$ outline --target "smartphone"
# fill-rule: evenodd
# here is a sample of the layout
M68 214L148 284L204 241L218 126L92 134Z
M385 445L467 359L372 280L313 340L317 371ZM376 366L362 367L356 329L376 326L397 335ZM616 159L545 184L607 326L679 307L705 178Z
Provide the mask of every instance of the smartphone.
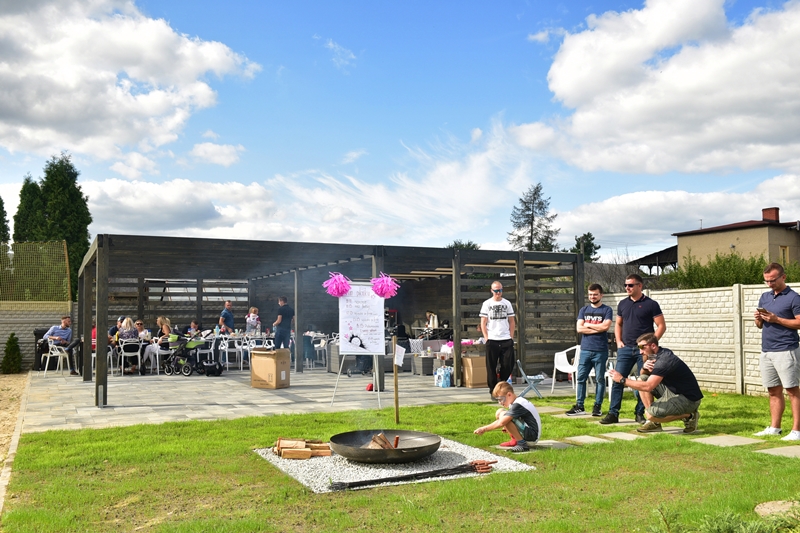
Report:
M767 313L768 311L764 308L758 307L757 310L760 313Z

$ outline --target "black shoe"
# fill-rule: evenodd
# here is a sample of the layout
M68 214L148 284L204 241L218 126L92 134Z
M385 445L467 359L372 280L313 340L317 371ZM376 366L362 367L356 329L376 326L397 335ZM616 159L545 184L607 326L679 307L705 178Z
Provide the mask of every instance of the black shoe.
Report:
M599 423L604 425L611 424L615 424L619 422L618 415L617 415L609 413L606 416L601 419Z
M598 417L602 416L601 407L596 405L593 408L592 412L592 416L594 417Z
M77 371L73 370L71 372L70 370L70 375L73 376L77 376L80 374Z
M640 424L644 424L648 421L647 420L643 414L636 414L635 417L635 421Z
M575 405L565 413L568 416L575 416L584 415L585 413L585 409L576 405Z

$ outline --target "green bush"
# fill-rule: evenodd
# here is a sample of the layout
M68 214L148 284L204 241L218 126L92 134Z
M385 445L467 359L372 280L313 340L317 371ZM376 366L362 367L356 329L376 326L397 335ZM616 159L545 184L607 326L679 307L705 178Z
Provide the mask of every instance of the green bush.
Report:
M735 251L728 254L718 253L703 266L691 253L684 257L681 266L676 270L664 274L660 277L664 285L671 288L688 289L723 287L728 287L737 284L763 284L763 270L769 262L762 256L745 258ZM787 274L787 282L800 281L800 266L796 262L784 266Z
M0 370L3 374L20 373L21 369L22 357L18 339L13 331L9 336L5 346L5 353L1 363L0 361Z

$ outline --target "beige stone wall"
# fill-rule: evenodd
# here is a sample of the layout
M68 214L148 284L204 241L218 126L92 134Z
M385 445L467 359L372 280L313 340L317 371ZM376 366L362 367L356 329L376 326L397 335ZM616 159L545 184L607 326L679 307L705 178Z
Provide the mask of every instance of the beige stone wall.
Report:
M754 325L753 316L759 297L767 289L761 285L736 285L726 288L668 291L645 291L650 297L659 302L665 318L667 330L661 342L663 346L672 349L693 371L704 391L719 392L735 392L761 396L766 392L761 385L758 363L760 353L761 333ZM616 311L617 304L626 294L606 294L604 302Z

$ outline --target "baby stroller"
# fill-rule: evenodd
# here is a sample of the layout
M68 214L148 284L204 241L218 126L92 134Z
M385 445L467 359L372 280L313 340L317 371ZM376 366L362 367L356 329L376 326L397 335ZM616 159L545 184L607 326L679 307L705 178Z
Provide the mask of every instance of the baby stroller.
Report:
M189 352L205 341L187 338L179 335L170 335L170 348L172 352L164 362L164 372L166 375L181 374L188 377L197 369L196 356Z

